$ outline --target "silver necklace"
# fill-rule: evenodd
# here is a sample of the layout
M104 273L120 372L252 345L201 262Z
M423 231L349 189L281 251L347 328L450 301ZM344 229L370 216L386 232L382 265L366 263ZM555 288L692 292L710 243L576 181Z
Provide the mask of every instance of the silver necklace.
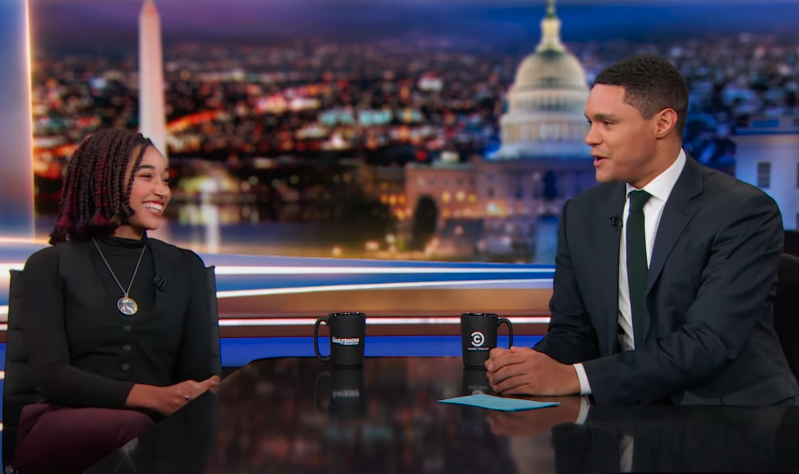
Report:
M134 281L145 250L147 246L143 246L139 258L128 286L127 290L122 286L105 257L95 239L92 239L97 249L107 268L116 282L120 289L125 294L117 302L117 308L123 315L130 316L136 314L138 310L138 305L136 301L129 297L130 290Z

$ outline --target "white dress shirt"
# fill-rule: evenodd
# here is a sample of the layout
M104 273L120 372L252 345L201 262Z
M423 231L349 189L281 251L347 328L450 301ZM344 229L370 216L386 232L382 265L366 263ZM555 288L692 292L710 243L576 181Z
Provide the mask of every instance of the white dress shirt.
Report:
M684 167L686 160L685 152L681 149L680 154L673 164L649 183L642 189L650 194L651 198L646 203L643 209L645 221L645 235L647 254L647 264L650 262L660 220L666 203ZM627 271L626 244L626 223L629 212L629 193L637 189L627 183L627 198L623 212L623 226L620 240L618 294L618 322L623 331L619 336L619 343L622 351L635 350ZM578 363L574 365L580 384L582 396L591 394L590 384L582 364Z

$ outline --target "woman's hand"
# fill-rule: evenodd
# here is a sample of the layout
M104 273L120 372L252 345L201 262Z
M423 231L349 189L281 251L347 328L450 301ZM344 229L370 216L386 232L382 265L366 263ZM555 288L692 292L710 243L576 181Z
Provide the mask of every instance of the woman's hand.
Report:
M135 385L128 396L128 407L142 407L150 409L165 415L170 415L184 406L190 401L209 390L216 392L220 382L219 377L215 375L201 382L189 380L165 387L159 387L144 385Z

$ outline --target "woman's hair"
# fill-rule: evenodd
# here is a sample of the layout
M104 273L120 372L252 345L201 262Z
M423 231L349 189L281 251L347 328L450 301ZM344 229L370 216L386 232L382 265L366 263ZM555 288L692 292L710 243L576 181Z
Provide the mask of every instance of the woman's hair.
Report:
M133 212L129 205L129 196L135 173L148 146L153 146L151 141L140 134L126 130L113 129L100 131L86 138L79 146L69 161L63 185L58 217L50 238L51 244L67 241L85 240L92 237L112 234L119 225L125 224ZM137 152L132 172L126 183L125 177L127 169L134 152Z

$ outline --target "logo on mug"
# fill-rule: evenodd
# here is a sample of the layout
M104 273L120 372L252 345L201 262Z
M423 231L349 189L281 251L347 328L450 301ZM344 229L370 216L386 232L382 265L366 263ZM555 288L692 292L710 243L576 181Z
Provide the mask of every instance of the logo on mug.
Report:
M340 338L332 337L332 343L333 343L345 346L356 346L359 344L360 338Z
M340 398L355 398L360 397L360 391L357 389L349 389L345 390L336 390L332 392L333 399Z
M484 336L481 332L477 331L476 331L471 334L471 342L472 346L477 347L481 347L484 343Z

